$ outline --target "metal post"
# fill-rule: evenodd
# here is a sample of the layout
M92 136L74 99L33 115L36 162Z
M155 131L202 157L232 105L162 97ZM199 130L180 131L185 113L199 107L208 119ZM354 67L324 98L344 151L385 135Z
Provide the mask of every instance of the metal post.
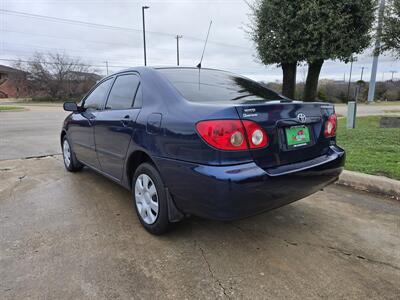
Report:
M145 67L147 65L146 50L146 45L145 28L145 17L144 10L150 8L147 6L142 6L142 14L143 30L143 39L144 55L144 63Z
M381 0L378 15L378 23L376 37L374 51L374 55L371 73L371 77L369 85L368 98L368 102L371 103L374 101L375 94L376 80L377 71L378 63L379 53L381 38L383 20L385 4L385 0Z
M355 128L356 116L356 109L357 105L356 102L352 101L351 101L349 102L348 103L348 109L347 124L347 128Z
M361 76L360 80L362 81L363 80L363 76L364 70L365 67L362 67Z
M182 35L176 35L177 47L177 65L178 67L180 63L179 62L179 39L182 38Z

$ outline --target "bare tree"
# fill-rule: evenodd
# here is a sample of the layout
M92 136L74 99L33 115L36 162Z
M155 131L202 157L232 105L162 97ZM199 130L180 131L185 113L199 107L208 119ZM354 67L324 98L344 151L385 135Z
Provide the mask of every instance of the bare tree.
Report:
M55 53L41 54L43 53L35 53L32 58L28 61L24 67L25 71L29 73L29 77L32 87L36 94L49 96L54 99L64 99L70 97L76 97L87 92L87 89L97 81L100 77L93 73L88 65L83 64L79 59L72 58L65 54Z

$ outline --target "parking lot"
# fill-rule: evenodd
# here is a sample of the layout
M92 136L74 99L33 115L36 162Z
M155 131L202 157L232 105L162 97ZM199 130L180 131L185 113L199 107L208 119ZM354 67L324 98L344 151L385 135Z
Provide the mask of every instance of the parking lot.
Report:
M333 185L310 197L268 213L234 222L216 222L193 217L176 225L173 231L162 237L152 236L143 229L135 216L130 193L107 179L87 169L75 174L65 172L60 154L59 131L65 113L54 107L36 107L28 111L0 113L0 287L1 299L78 299L82 298L99 299L160 298L188 299L243 298L282 298L301 299L308 298L399 299L400 292L400 205L398 201Z
M63 111L61 105L53 106L24 106L26 110L17 112L1 112L0 119L0 160L9 159L22 158L55 154L60 153L61 149L58 139L63 120L68 114ZM55 142L57 138L57 144Z

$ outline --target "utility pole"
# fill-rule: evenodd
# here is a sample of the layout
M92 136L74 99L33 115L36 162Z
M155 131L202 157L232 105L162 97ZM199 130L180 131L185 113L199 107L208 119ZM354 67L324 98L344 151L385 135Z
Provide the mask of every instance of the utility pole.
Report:
M364 86L363 81L363 76L365 67L361 67L361 73L360 80L361 81L357 82L357 84L355 99L356 104L358 101L358 97L362 86Z
M396 71L390 71L392 75L391 78L392 83L393 81L395 72L396 73L398 72Z
M350 69L350 73L348 85L347 96L347 102L349 102L351 82L352 75L353 63L355 59L353 56L350 58L351 64Z
M372 103L374 100L375 95L376 79L378 63L380 44L381 40L382 28L383 20L385 5L385 0L381 0L378 15L378 23L375 42L373 62L372 66L371 77L369 85L368 98L368 103Z
M176 35L177 49L177 66L179 66L179 39L183 37L182 35Z
M145 67L147 65L146 50L146 45L145 28L145 17L144 10L149 8L149 6L142 6L142 14L143 30L143 39L144 55L144 63Z
M106 67L106 73L108 77L109 73L108 61L105 61Z

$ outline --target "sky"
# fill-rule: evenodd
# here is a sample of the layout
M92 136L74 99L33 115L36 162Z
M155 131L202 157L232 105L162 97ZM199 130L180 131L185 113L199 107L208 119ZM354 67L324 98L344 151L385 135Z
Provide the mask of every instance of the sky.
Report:
M12 65L12 61L7 61L3 59L28 59L36 52L59 52L79 59L83 62L91 65L100 73L105 74L107 60L110 73L129 67L143 65L142 5L151 7L145 11L147 62L149 66L176 66L176 35L182 35L180 41L180 66L196 66L200 60L209 24L212 21L208 44L206 48L202 65L206 67L222 69L241 74L260 81L282 81L282 70L275 65L265 66L257 60L255 47L245 31L249 23L250 9L244 0L156 0L152 1L130 0L0 0L0 64ZM349 80L350 65L339 61L326 61L323 66L320 79ZM389 80L392 75L391 71L399 72L393 74L395 79L400 79L400 62L389 55L380 56L377 80ZM367 49L364 53L358 55L353 67L353 80L359 80L364 66L364 80L369 80L372 62L371 49ZM297 81L305 81L307 69L305 65L298 68Z

